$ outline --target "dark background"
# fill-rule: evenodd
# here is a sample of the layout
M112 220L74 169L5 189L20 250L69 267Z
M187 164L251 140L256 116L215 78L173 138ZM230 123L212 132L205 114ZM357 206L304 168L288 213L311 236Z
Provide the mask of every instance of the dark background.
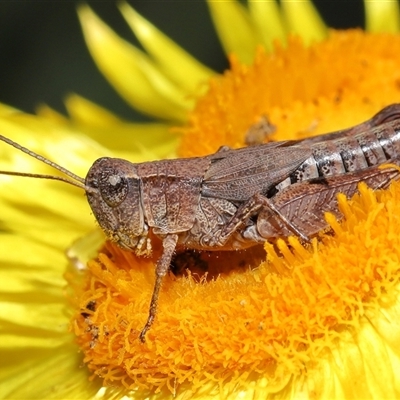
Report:
M98 71L85 46L76 11L77 1L61 1L57 0L43 1L21 1L9 0L0 2L0 101L28 112L33 112L38 104L45 103L64 113L63 99L66 94L74 92L100 104L126 118L138 120L143 118L132 110L115 92ZM185 0L181 1L159 0L129 0L128 2L140 13L201 61L217 71L221 71L227 67L227 63L213 27L205 0ZM364 25L363 0L313 0L328 26L339 28L359 27ZM137 43L119 11L114 1L95 1L87 0L86 3L110 26L122 36L133 43Z

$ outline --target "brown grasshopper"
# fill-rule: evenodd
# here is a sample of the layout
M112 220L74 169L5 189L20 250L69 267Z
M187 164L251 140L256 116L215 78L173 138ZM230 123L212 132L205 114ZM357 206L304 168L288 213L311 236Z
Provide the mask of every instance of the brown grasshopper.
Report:
M339 216L336 197L340 191L351 197L357 190L357 184L364 180L372 189L385 188L400 174L396 169L379 169L380 165L388 162L399 163L400 151L400 105L395 104L385 108L368 121L349 129L298 141L273 142L235 150L223 147L214 154L204 157L147 162L135 164L125 160L105 157L94 162L85 179L79 177L55 163L0 135L1 140L59 170L72 179L49 175L0 171L4 174L60 180L84 189L93 213L109 240L139 255L151 254L150 232L162 240L163 252L155 268L156 277L147 321L139 336L142 341L154 320L162 281L168 270L177 245L190 249L211 250L233 250L246 248L265 241L294 234L306 241L327 226L323 212L330 211Z

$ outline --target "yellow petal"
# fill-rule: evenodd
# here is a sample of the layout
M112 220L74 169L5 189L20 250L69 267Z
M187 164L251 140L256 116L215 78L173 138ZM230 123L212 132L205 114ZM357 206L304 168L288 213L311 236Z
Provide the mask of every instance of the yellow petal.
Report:
M57 348L42 348L35 350L29 349L30 357L26 357L26 350L19 350L11 349L5 354L7 357L7 365L0 367L1 397L9 399L78 399L76 400L96 398L96 394L101 386L98 380L93 382L89 381L89 375L86 369L81 368L81 357L72 343L72 338L68 336L64 336L64 341L68 342ZM54 371L50 379L49 371ZM46 331L41 334L44 335Z
M33 280L36 273L40 274L42 270L46 275L46 268L51 268L48 276L54 277L55 273L61 274L64 259L65 259L58 246L67 245L73 240L70 236L62 243L62 239L58 239L52 242L46 240L39 242L40 238L40 234L34 235L33 232L28 235L23 236L23 232L19 228L19 221L14 219L15 214L7 215L7 222L10 226L16 229L11 233L2 233L0 249L1 249L1 267L9 266L9 270L13 264L14 266L12 269L15 273L16 270L23 275L28 269ZM25 253L20 251L11 252L7 250L16 246L17 244L19 248L29 248L30 253L28 260ZM58 236L59 230L53 226L51 229L53 236ZM54 280L54 285L57 287L60 277ZM29 221L34 223L42 218L38 216L36 220L32 219ZM57 229L57 235L55 235L55 229ZM18 240L15 238L18 234ZM25 266L26 270L21 266ZM4 271L8 271L5 267Z
M83 192L78 189L70 189L68 185L52 181L43 182L26 178L9 177L13 182L2 184L2 195L3 204L2 209L7 217L4 223L7 228L26 237L35 238L42 243L51 246L58 245L65 248L76 238L94 227L94 222L90 214L90 210L84 197L82 196ZM7 251L7 240L4 239L0 247ZM58 222L56 228L50 217L57 217ZM26 258L24 254L19 255L17 251L17 254L8 254L10 256ZM29 202L30 208L23 208Z
M19 113L20 111L16 109L15 108L2 103L0 103L0 114L1 116L5 116L10 114Z
M281 2L282 8L289 32L299 35L303 40L306 45L315 41L319 41L323 39L327 36L327 28L317 11L310 0L304 0L300 1L296 0L282 0Z
M207 1L215 27L217 31L225 52L227 55L234 53L240 61L246 64L250 64L254 58L257 45L263 43L252 23L249 15L246 9L237 1L229 1L225 2L209 0Z
M216 73L202 64L165 35L152 24L140 15L127 3L124 2L120 4L120 10L133 31L149 54L156 60L169 78L188 93L199 95L207 88L207 80Z
M400 17L399 6L398 1L386 1L378 0L374 1L368 0L364 0L365 11L366 19L366 30L373 32L378 32L395 33L399 32L400 28Z
M139 162L172 157L175 153L179 136L170 132L170 125L159 123L132 123L124 121L106 109L78 95L71 95L65 101L66 107L75 125L88 136L93 138L112 151L117 156L121 158L125 158L133 162Z
M286 34L280 10L276 1L253 1L249 1L249 10L252 18L262 38L263 43L267 50L272 51L274 42L278 40L282 43L286 43Z
M40 104L35 110L37 115L60 125L67 125L70 121L62 114L50 107L46 104Z
M79 9L79 14L86 42L92 55L101 71L125 99L135 108L145 113L161 118L183 122L186 118L186 111L192 107L192 101L186 97L186 93L172 83L169 79L165 77L151 60L141 51L119 37L92 12L90 8L82 5Z
M51 297L40 294L43 300L39 303L31 302L16 303L6 302L1 302L0 313L0 320L8 322L4 323L9 326L6 330L10 332L16 328L12 325L23 325L25 329L37 329L38 325L41 328L53 333L64 332L67 325L66 321L61 325L54 325L54 321L57 315L62 314L63 306L61 303L51 303ZM37 337L35 343L26 339L27 335L20 335L19 340L13 337L13 342L8 342L3 335L0 348L5 348L11 346L23 348L26 347L53 347L60 344L60 338L56 336L53 340L49 340L49 338ZM9 334L7 338L8 339L14 335ZM21 302L24 299L20 298Z
M288 387L281 393L281 398L290 398L290 393L296 393L298 398L343 399L347 398L368 399L393 399L398 398L398 374L400 358L398 343L394 346L390 346L390 340L382 340L384 336L393 332L393 339L399 340L398 336L400 331L398 328L392 329L398 324L396 320L399 316L399 301L397 306L393 306L389 309L382 312L380 316L363 318L359 326L352 332L343 332L335 347L327 351L325 355L319 358L319 362L308 372L306 380L300 379L294 380L292 387Z
M86 270L87 262L91 259L96 258L98 249L104 244L105 240L105 234L99 227L84 236L77 239L66 251L66 255L70 261L73 267L77 269L78 271L82 270Z
M107 126L108 128L118 124L122 124L123 120L107 109L77 94L70 94L65 100L65 105L69 115L74 123L95 128Z

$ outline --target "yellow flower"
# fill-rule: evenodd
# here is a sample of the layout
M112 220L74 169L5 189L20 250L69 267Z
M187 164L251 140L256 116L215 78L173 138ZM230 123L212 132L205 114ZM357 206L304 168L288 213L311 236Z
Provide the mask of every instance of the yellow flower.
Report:
M207 263L214 280L198 279L196 273L186 278L167 277L162 290L156 322L151 328L145 345L136 339L147 315L148 304L154 282L154 264L159 252L156 241L152 258L138 258L106 243L97 259L84 266L104 240L94 228L93 219L79 189L43 180L29 181L3 175L1 179L0 253L1 333L0 393L3 398L153 398L174 395L178 398L264 398L268 397L363 398L399 398L400 329L398 292L400 248L397 229L400 212L400 184L394 183L389 190L373 193L364 186L351 202L340 197L339 203L346 220L341 224L328 215L335 236L323 236L307 250L294 238L276 243L279 250L266 243L267 262L262 247L242 252L201 254L196 264ZM279 9L275 2L250 2L246 9L237 2L208 2L223 47L231 55L231 69L221 76L201 65L124 3L120 9L148 53L142 52L116 36L87 6L79 10L87 44L100 69L124 98L138 110L169 122L144 125L125 122L98 106L75 95L67 99L70 120L45 107L35 117L6 106L0 106L0 132L83 177L95 158L111 154L137 162L174 155L178 140L167 128L174 124L183 135L178 152L183 156L211 153L222 144L243 146L248 128L266 118L277 128L273 139L298 138L346 127L367 119L384 106L399 100L399 13L395 2L366 2L367 28L372 32L388 30L393 33L329 32L309 2L284 1ZM0 148L0 170L53 173L49 167L3 144ZM64 294L65 249L71 262L65 276L69 284ZM288 31L300 34L306 46L298 38L288 37ZM274 48L273 39L279 39L282 44ZM71 247L71 240L83 237Z

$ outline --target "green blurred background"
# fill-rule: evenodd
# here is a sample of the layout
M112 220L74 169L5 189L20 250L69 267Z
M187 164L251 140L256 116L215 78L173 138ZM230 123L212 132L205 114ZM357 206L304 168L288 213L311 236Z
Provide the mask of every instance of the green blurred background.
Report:
M11 1L0 1L0 101L29 112L33 112L38 104L45 103L64 113L63 99L67 93L74 92L100 104L126 118L137 120L147 120L133 111L115 92L98 71L85 46L76 12L77 1ZM127 1L140 13L204 63L217 71L221 71L228 66L214 30L205 1L197 0L169 1L132 0ZM325 20L331 27L344 28L363 26L364 17L362 0L315 0L314 2ZM137 43L121 15L114 1L86 1L101 18L122 36L133 43Z

